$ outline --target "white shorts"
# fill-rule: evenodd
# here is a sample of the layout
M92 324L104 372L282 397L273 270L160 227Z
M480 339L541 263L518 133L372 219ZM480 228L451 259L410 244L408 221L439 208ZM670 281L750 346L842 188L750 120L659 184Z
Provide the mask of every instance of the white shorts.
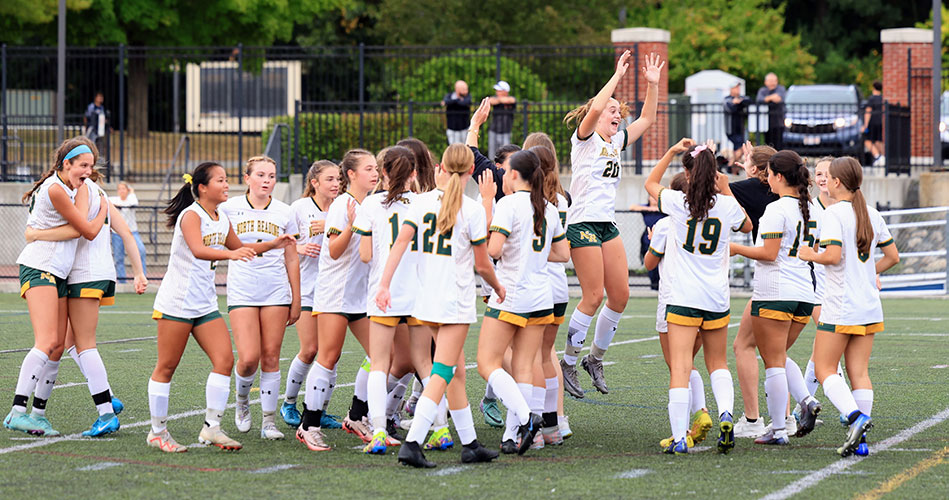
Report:
M666 304L659 300L657 308L656 323L656 331L659 333L668 333L668 327L666 319Z

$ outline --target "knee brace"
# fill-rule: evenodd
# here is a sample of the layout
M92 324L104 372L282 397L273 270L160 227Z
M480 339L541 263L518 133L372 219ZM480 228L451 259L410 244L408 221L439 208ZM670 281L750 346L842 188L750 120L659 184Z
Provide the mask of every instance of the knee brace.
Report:
M446 384L449 384L453 378L456 366L450 366L443 364L439 362L434 362L432 367L431 374L433 376L437 375L443 378L446 382Z

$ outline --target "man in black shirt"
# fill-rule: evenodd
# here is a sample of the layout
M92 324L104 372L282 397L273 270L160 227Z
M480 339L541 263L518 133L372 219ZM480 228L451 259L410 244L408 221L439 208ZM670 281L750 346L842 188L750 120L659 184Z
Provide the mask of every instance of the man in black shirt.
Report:
M488 158L494 158L497 151L501 146L511 143L511 133L513 126L514 111L516 107L516 99L510 95L510 86L507 82L502 80L497 82L494 86L495 96L490 97L489 101L492 106L492 118L489 128L489 139Z
M783 146L784 121L786 108L785 105L786 88L778 83L778 77L773 73L768 73L765 78L764 83L766 85L759 90L756 97L757 104L768 104L768 130L765 135L765 143L773 147L777 150L781 150Z
M446 129L447 141L449 145L456 143L464 143L466 139L467 131L469 121L470 107L472 102L467 83L462 80L457 80L454 86L454 92L447 94L442 101L442 105L446 110Z
M865 150L871 154L873 158L873 163L875 166L884 152L883 137L883 112L882 83L878 80L873 83L871 96L866 100L864 117L865 131L864 129Z
M726 135L732 144L733 148L732 162L737 162L742 151L742 146L746 140L746 126L748 115L748 106L752 103L749 97L741 94L741 81L735 81L728 96L724 98L725 127Z

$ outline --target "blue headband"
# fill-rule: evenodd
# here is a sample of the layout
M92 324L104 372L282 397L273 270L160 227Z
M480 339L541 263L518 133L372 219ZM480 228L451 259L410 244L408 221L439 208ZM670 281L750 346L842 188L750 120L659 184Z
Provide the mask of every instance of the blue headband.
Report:
M64 161L69 160L81 154L87 153L92 154L92 151L87 145L83 144L74 148L68 152L64 158Z

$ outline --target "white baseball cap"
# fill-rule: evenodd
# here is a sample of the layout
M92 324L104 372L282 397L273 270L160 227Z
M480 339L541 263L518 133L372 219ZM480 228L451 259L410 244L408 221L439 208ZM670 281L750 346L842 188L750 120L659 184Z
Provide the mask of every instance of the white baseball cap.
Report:
M510 85L505 81L501 80L496 83L493 87L494 90L498 91L502 91L509 92L510 90Z

